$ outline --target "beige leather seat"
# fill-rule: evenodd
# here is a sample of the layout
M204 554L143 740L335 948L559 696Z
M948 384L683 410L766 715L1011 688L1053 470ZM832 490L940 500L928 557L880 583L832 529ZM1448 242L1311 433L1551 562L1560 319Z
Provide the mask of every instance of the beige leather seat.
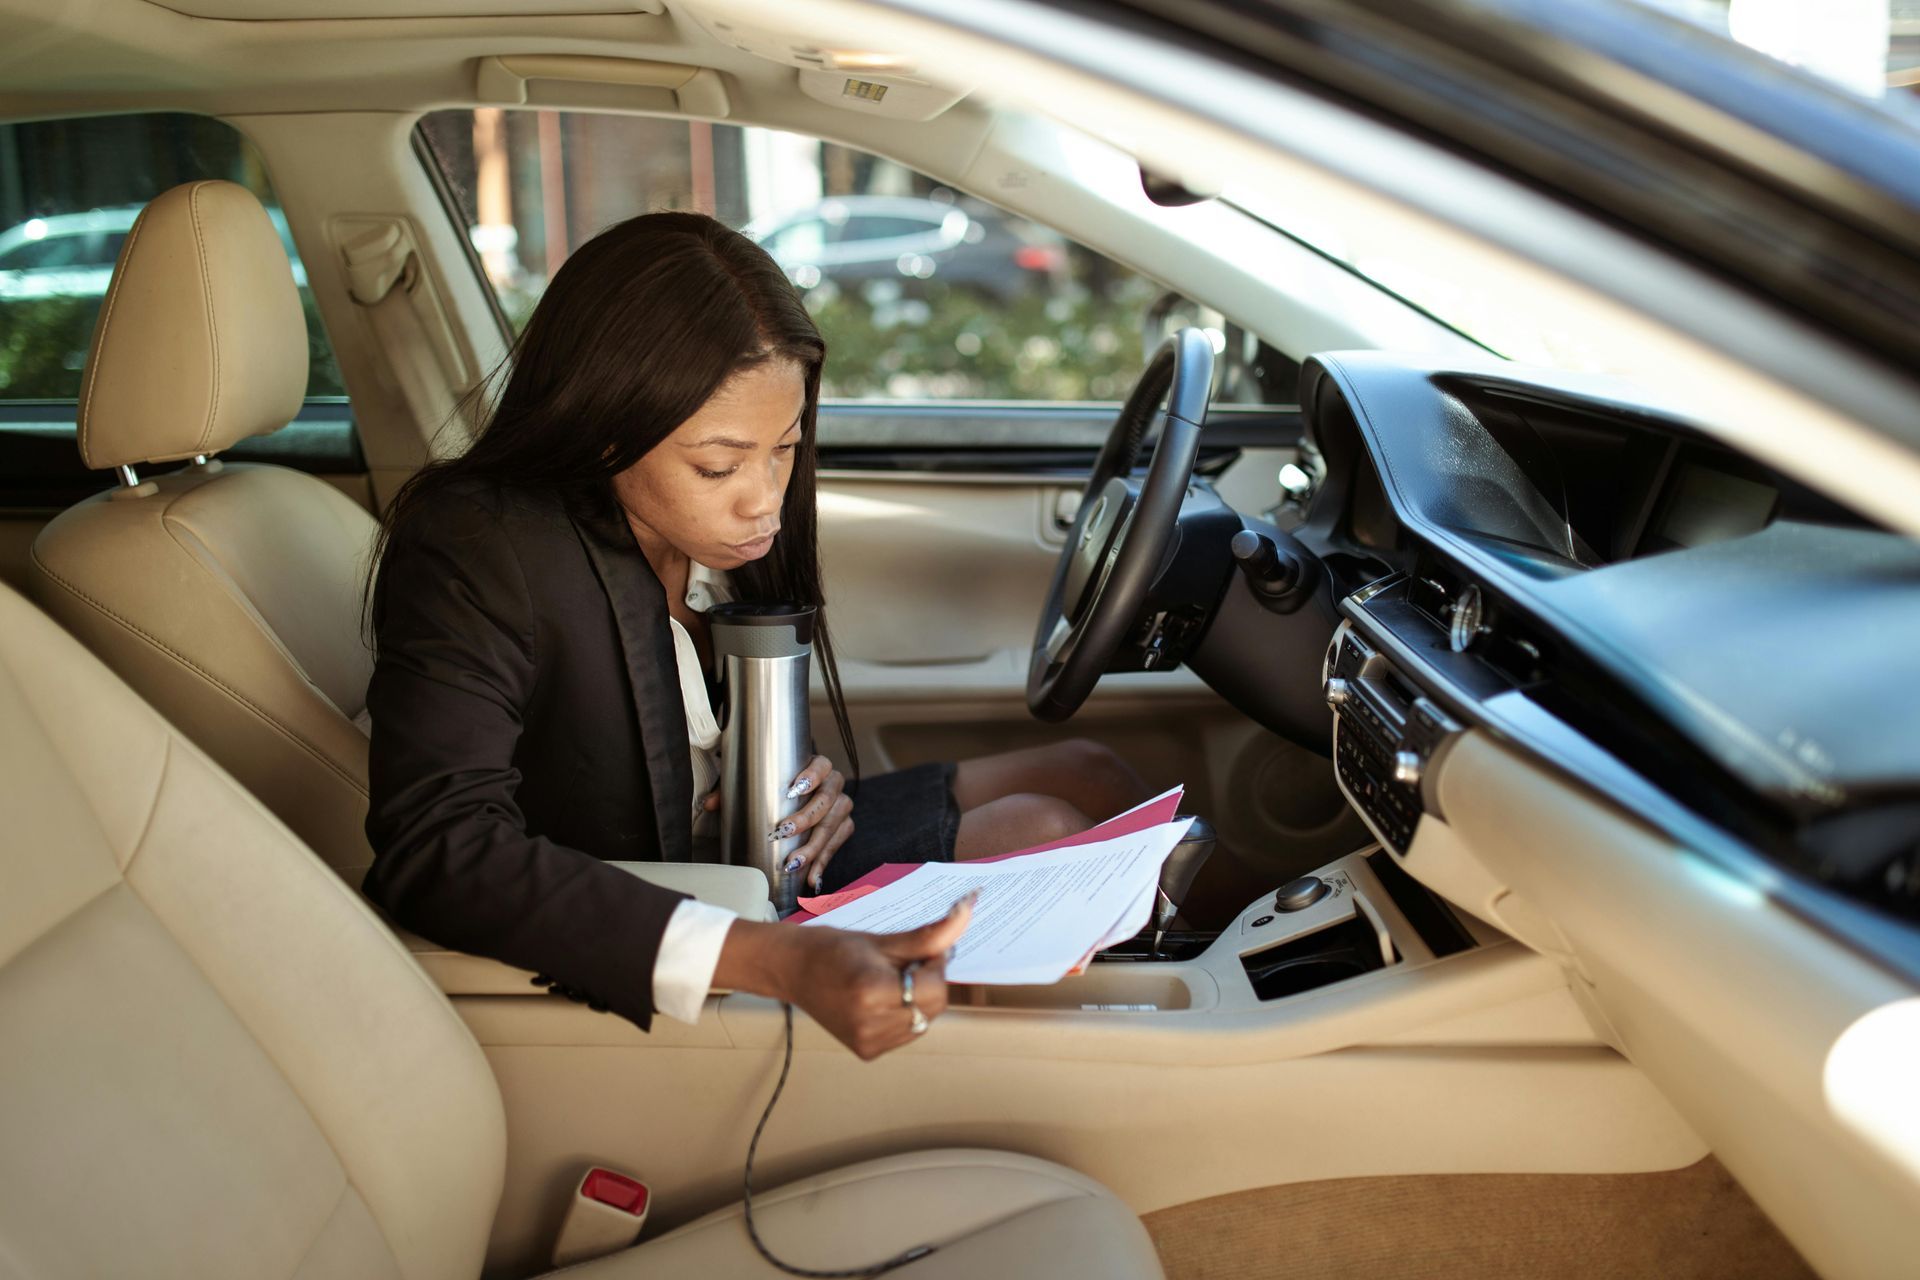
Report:
M503 1177L506 1125L486 1059L447 1002L370 910L255 801L69 637L17 595L0 587L0 1027L0 1273L18 1277L476 1278ZM765 1194L761 1233L793 1262L814 1267L858 1265L924 1242L939 1250L899 1273L906 1280L1160 1276L1145 1229L1108 1191L1062 1167L999 1152L930 1151L857 1165ZM659 1239L569 1272L600 1278L777 1276L753 1252L735 1210L723 1210Z
M326 482L285 468L213 461L120 486L60 514L36 539L29 570L37 600L357 886L372 857L364 836L367 737L354 721L362 713L372 662L360 629L361 585L375 524L366 511ZM302 407L309 362L306 326L286 253L258 200L236 183L204 180L172 189L150 203L128 234L96 327L80 402L77 443L89 468L134 468L216 454L239 440L282 428Z

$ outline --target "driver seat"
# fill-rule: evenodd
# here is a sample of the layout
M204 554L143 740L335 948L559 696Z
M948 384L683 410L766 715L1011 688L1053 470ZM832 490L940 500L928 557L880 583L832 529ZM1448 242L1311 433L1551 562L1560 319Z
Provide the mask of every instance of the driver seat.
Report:
M287 255L263 207L247 189L229 181L198 181L165 191L144 209L126 239L95 329L79 406L77 444L88 468L121 470L123 485L87 499L49 522L33 543L29 587L40 604L242 783L356 888L373 858L366 837L368 736L359 725L373 662L361 632L361 589L376 525L370 514L328 482L278 466L223 463L212 456L240 441L285 427L303 405L310 360L306 324ZM198 458L209 459L142 480L134 468Z
M507 1131L500 1096L486 1058L459 1016L370 909L260 805L85 650L12 591L0 586L0 810L11 824L0 846L0 1257L8 1275L190 1277L200 1280L472 1280L480 1275L505 1171ZM1141 1222L1106 1189L1061 1166L1007 1152L950 1150L895 1156L823 1173L760 1197L755 1218L770 1247L804 1268L850 1267L931 1243L937 1250L903 1274L922 1280L975 1277L1129 1280L1163 1275ZM567 1272L580 1280L779 1276L753 1252L736 1206ZM619 1093L608 1105L645 1105Z

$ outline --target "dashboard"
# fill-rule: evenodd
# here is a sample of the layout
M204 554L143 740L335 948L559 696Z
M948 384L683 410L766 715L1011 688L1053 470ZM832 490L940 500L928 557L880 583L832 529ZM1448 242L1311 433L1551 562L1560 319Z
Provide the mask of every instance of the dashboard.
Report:
M1304 467L1314 483L1292 512L1292 534L1327 566L1339 621L1320 670L1322 693L1334 713L1333 751L1340 785L1387 849L1404 856L1423 814L1437 810L1434 770L1466 728L1484 728L1672 835L1905 971L1920 977L1920 663L1920 545L1872 526L1793 481L1723 448L1686 422L1609 382L1498 366L1428 366L1377 352L1317 355L1303 370Z

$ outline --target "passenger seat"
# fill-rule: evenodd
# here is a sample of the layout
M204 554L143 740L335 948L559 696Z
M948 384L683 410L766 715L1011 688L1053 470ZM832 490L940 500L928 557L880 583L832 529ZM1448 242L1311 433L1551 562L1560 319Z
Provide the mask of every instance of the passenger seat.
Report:
M9 1275L187 1277L203 1280L471 1280L479 1275L503 1177L507 1135L500 1096L483 1053L447 1002L367 906L242 789L75 642L14 592L0 593L0 935L0 1263ZM813 1268L857 1266L925 1242L938 1250L899 1273L903 1280L1160 1277L1143 1225L1107 1190L1059 1165L1001 1152L949 1149L870 1161L765 1193L755 1213L762 1236L792 1261ZM582 1280L779 1276L754 1253L735 1207L568 1272Z
M57 516L32 546L29 586L42 605L357 887L372 859L363 828L367 804L367 734L358 727L373 662L360 629L361 587L376 523L365 510L324 480L279 466L223 464L213 456L240 440L278 430L298 414L310 365L305 321L287 255L264 209L246 188L226 181L200 181L171 189L148 204L127 236L96 326L79 405L78 446L88 468L119 470L122 484ZM205 460L165 475L141 476L139 468L196 458Z

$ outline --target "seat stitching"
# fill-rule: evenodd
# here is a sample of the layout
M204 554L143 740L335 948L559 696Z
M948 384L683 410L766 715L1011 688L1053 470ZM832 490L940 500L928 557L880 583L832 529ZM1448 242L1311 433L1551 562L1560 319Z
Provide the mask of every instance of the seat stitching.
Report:
M221 389L219 333L212 301L209 268L200 214L200 194L209 183L200 181L190 189L189 205L194 233L194 243L203 287L203 302L208 330L212 367L211 391L206 419L196 452L206 452L214 433L214 425L217 420Z
M36 550L30 553L33 563L55 583L102 614L113 620L213 685L250 710L271 727L326 767L364 796L368 794L368 788L289 726L284 724L261 706L192 660L80 589L50 568Z
M99 340L92 354L79 422L79 444L82 455L86 459L94 390L118 293L127 273L123 268L113 274L100 324ZM147 210L143 209L130 232L121 260L122 264L131 263L137 238L144 224Z
M123 878L129 873L136 857L144 846L153 826L172 761L174 735L170 726L165 729L162 762L149 807L140 832L128 851L126 861L120 865L120 873Z
M221 561L210 545L196 534L188 522L175 516L175 506L170 504L160 512L159 524L169 538L189 560L201 566L204 572L217 581L256 624L257 628L313 692L347 719L351 719L333 698L319 685L298 656L291 651L274 626L261 612L225 563ZM177 495L184 498L190 490Z
M985 1234L1001 1230L1026 1217L1050 1208L1088 1201L1100 1203L1103 1197L1055 1177L1052 1184L1071 1186L1075 1194L1035 1201L989 1221L984 1221L961 1233L945 1240L940 1247L950 1247ZM695 1238L709 1231L739 1222L744 1215L744 1203L736 1202L634 1248L643 1251L648 1245ZM813 1195L856 1187L873 1180L873 1174L859 1179L814 1189L807 1195ZM791 1203L793 1196L779 1201L768 1196L763 1207L771 1208L778 1203ZM967 1168L976 1166L946 1166Z
M125 872L119 881L155 922L189 966L200 975L210 993L225 1008L240 1029L272 1067L332 1155L346 1187L358 1194L390 1257L398 1267L398 1252L377 1202L360 1193L352 1165L309 1098L296 1086L294 1077L277 1054L235 1006L226 991ZM362 898L330 874L321 881L345 896L347 905L357 911L360 921L373 925L375 934L395 952L410 959L410 953L392 932L382 925ZM447 1016L463 1031L478 1053L484 1054L443 992L415 961L407 966L420 985L443 1002ZM252 796L231 782L243 800L265 811ZM295 836L292 841L295 848L313 858L311 851Z
M130 878L123 875L120 881L189 967L199 975L208 992L227 1012L246 1039L253 1044L312 1125L314 1131L334 1159L344 1184L354 1186L352 1168L335 1139L308 1098L295 1083L293 1076L247 1018L242 1015L221 985L175 932L169 923L144 896ZM372 1204L362 1197L390 1256L394 1256L393 1243ZM322 1226L333 1213L331 1208Z
M26 939L19 949L8 955L0 956L0 970L10 966L99 903L105 897L124 885L124 877L116 875L112 882L104 886L30 938Z
M756 1196L756 1204L767 1209L803 1198L844 1191L879 1179L920 1173L991 1168L994 1162L972 1158L978 1155L1025 1155L992 1148L962 1149L967 1159L953 1160L954 1150L904 1153L930 1162L882 1171L862 1168L879 1160L834 1169L781 1186ZM1019 1170L1054 1188L1065 1188L1068 1193L1041 1200L978 1228L973 1234L1008 1222L1026 1213L1050 1205L1081 1199L1099 1199L1097 1193L1044 1167ZM736 1201L672 1230L658 1239L689 1235L742 1218L745 1203ZM802 1188L800 1184L818 1179L824 1184ZM885 1157L881 1160L894 1160L900 1157ZM857 1177L845 1176L860 1171Z
M326 1233L328 1228L340 1213L348 1192L355 1189L351 1176L342 1164L341 1171L342 1177L341 1186L333 1203L322 1217L305 1245L294 1257L294 1263L291 1275L297 1276L305 1262ZM387 1245L389 1257L393 1256L390 1242L385 1241L383 1232L382 1243Z

